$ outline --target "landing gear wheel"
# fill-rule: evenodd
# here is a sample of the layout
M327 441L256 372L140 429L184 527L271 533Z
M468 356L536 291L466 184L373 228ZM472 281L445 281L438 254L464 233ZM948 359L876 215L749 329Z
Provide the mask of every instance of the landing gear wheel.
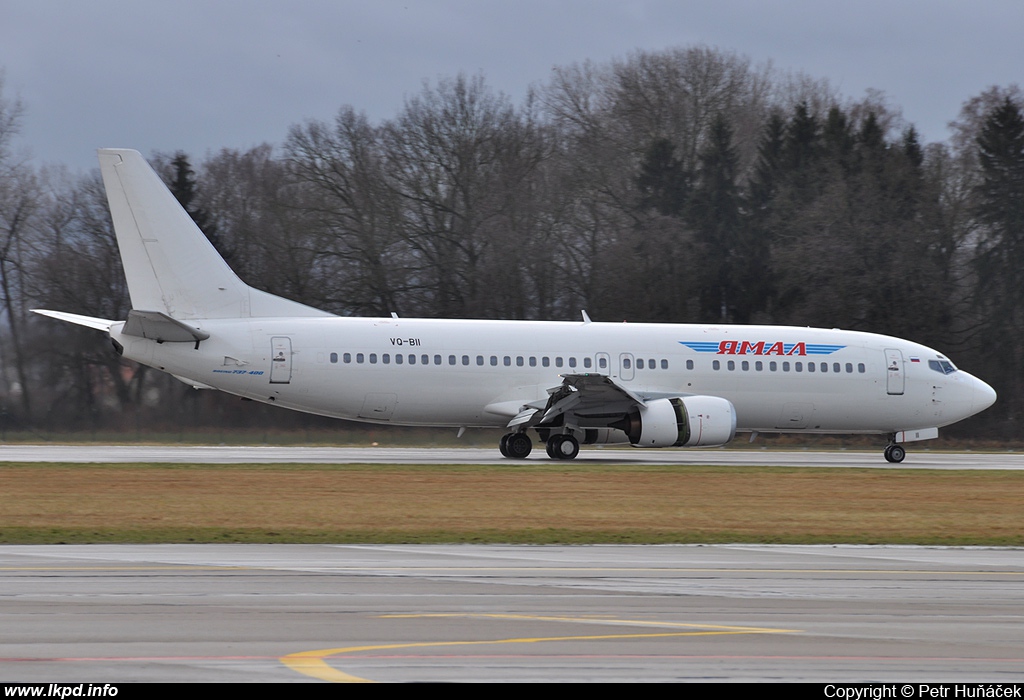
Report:
M884 451L884 455L886 460L891 463L900 463L905 459L906 453L905 449L901 446L897 444L893 444L886 447Z
M503 438L505 450L504 453L508 458L515 459L525 459L530 453L532 449L532 442L528 435L524 433L510 433Z
M509 458L510 456L507 450L507 444L508 438L513 434L509 433L502 436L499 443L499 450L503 457Z
M547 453L552 459L569 460L575 459L579 452L579 443L572 435L564 434L558 434L550 437L546 444Z

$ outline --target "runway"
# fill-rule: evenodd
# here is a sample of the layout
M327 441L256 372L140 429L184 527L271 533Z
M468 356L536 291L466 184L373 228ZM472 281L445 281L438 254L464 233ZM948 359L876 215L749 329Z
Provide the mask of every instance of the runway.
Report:
M821 546L622 546L60 545L56 546L0 546L0 681L45 682L220 681L237 682L609 681L1024 682L1024 549ZM2 446L0 461L262 463L284 462L475 463L517 465L483 449ZM628 462L893 468L877 453L845 451L710 450L690 451L586 450L577 463ZM1022 469L1021 455L911 452L902 468Z
M522 462L502 458L496 448L462 448L319 447L237 446L169 446L31 445L3 444L0 448L0 462L47 462L188 463L211 464L250 463L488 464L503 465L513 468ZM883 459L881 451L744 449L675 449L583 448L574 464L626 463L649 464L821 467L1024 470L1024 452L949 452L915 451L911 444L906 460L900 464L890 464ZM525 463L550 463L543 450L535 449Z
M825 546L592 546L570 547L490 546L94 545L90 546L0 546L0 678L5 681L43 682L220 681L239 682L606 681L1021 682L1024 678L1024 550Z

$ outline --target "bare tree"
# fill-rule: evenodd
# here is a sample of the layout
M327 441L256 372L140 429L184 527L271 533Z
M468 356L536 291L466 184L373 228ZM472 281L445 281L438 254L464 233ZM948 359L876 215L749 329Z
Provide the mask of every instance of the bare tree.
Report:
M6 326L7 342L0 342L0 362L7 371L1 373L7 393L16 397L25 419L29 419L32 412L31 391L25 354L26 301L24 260L27 251L31 249L31 236L40 201L40 190L35 172L24 160L16 158L12 150L12 143L19 130L24 110L21 102L4 97L4 76L0 72L0 323Z

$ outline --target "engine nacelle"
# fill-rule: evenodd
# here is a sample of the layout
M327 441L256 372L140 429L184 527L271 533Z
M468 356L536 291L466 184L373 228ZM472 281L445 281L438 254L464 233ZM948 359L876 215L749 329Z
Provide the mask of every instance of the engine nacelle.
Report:
M708 396L693 396L682 398L656 399L641 407L635 408L622 420L611 427L624 431L633 445L647 448L677 446L681 447L714 446L724 445L734 438L737 424L735 410L731 402L723 398Z

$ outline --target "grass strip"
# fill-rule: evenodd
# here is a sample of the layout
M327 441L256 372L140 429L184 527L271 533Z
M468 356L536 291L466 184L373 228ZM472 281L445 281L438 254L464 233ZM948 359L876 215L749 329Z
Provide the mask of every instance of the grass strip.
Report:
M355 465L5 464L0 467L0 543L166 542L415 543L824 543L1024 546L1024 474L1012 471L976 471L705 466L699 465L580 465L539 462L519 466L425 465Z

